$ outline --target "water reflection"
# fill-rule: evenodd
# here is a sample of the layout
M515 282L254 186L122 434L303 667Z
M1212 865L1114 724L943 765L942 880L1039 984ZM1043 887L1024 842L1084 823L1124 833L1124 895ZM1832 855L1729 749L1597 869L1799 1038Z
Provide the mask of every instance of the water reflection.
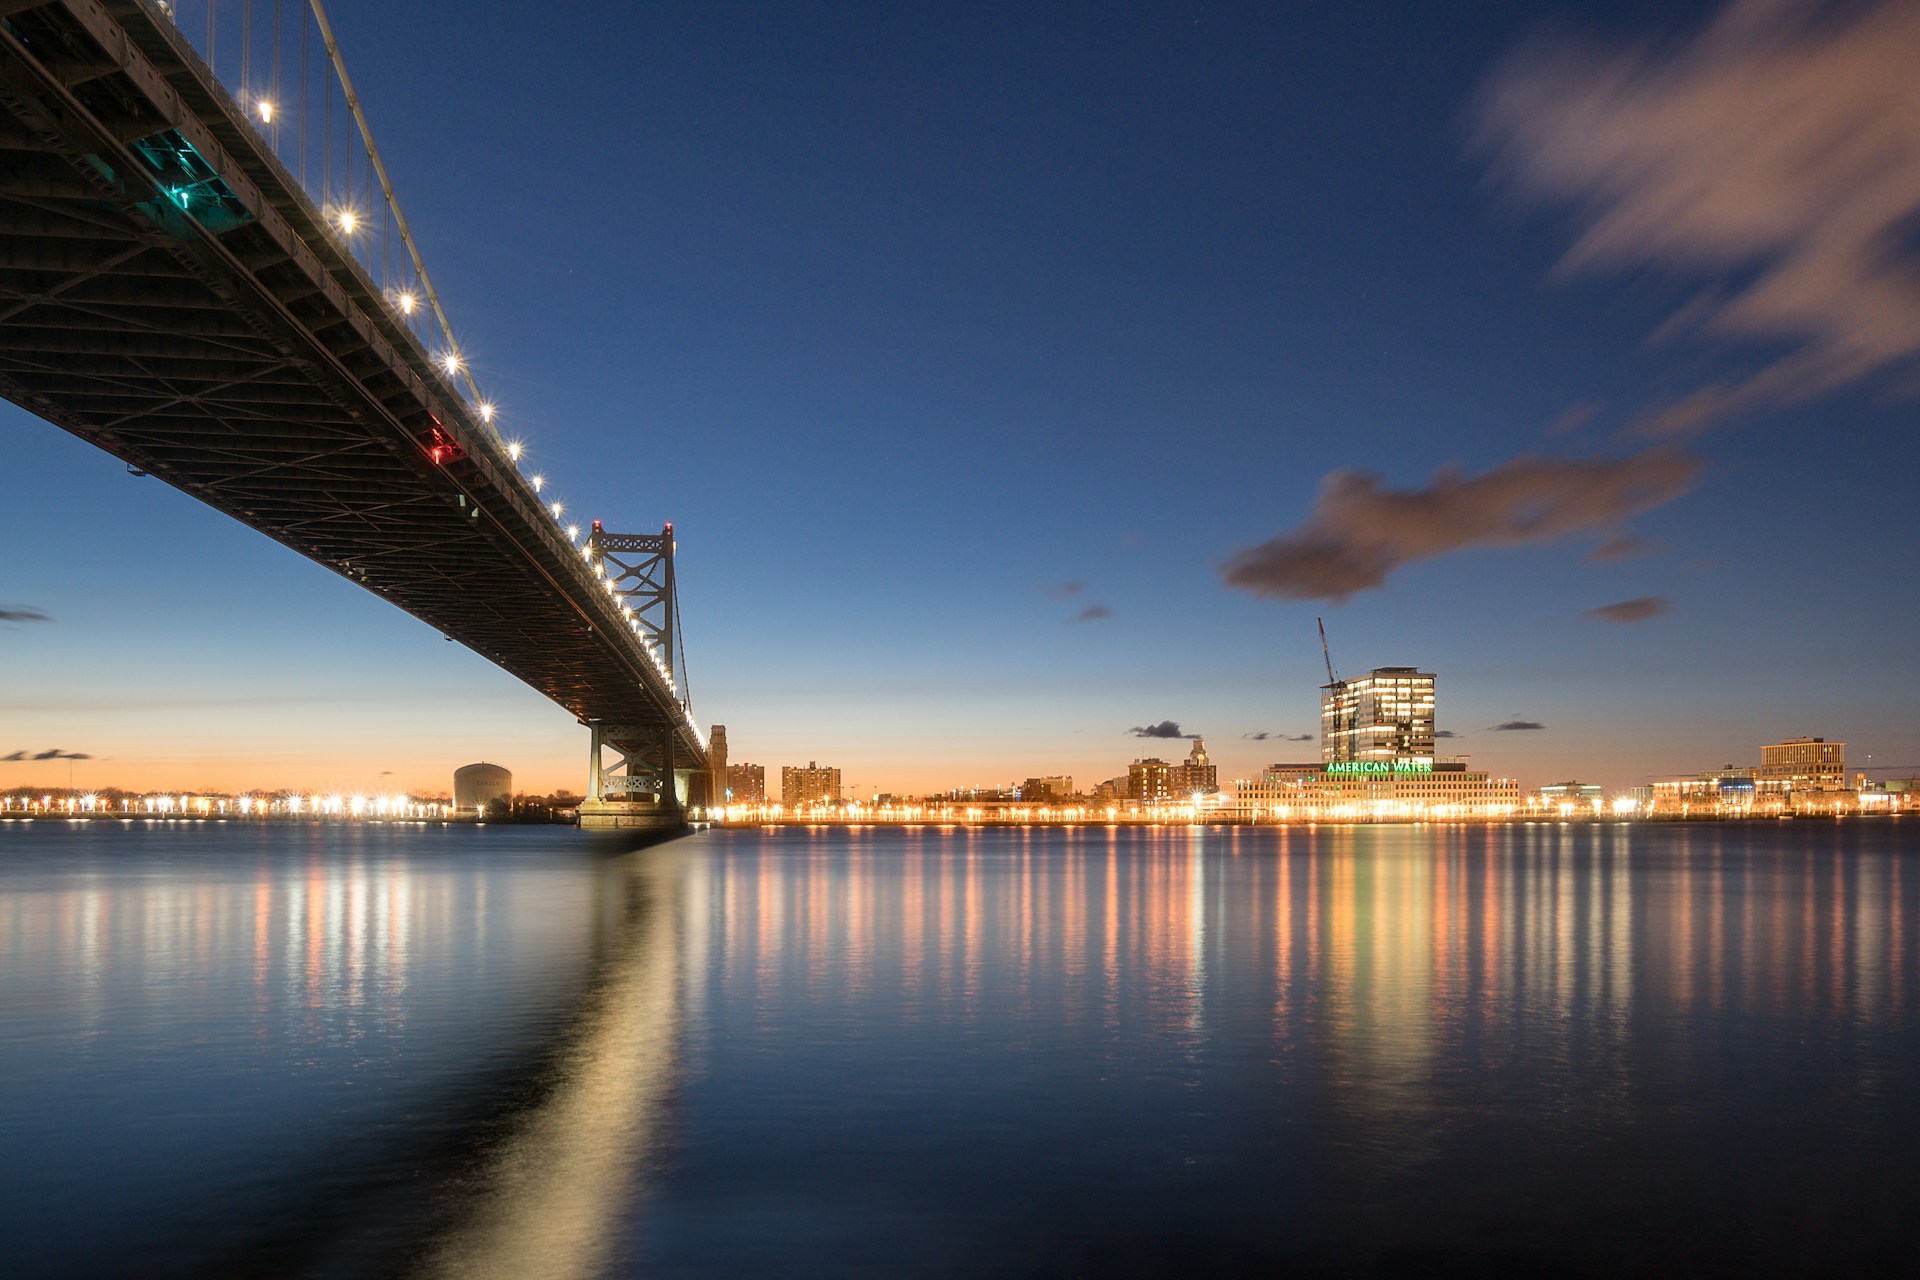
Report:
M132 1255L179 1274L1080 1274L1389 1269L1397 1248L1476 1274L1516 1258L1539 1270L1671 1272L1690 1261L1736 1273L1863 1270L1910 1247L1911 1150L1920 1142L1920 891L1911 829L1892 823L1833 825L827 830L713 832L622 858L587 856L575 833L195 832L116 845L100 831L12 840L0 861L0 1128L27 1183L0 1200L0 1228L29 1270L106 1273Z
M675 893L680 857L671 847L612 861L596 879L597 960L592 988L544 1072L534 1102L514 1119L505 1138L493 1146L459 1224L435 1247L421 1274L451 1277L581 1277L601 1274L620 1237L620 1224L638 1190L638 1173L657 1156L662 1107L674 1075L682 945Z
M1439 1180L1497 1179L1504 1206L1535 1193L1510 1185L1520 1166L1559 1188L1538 1217L1568 1228L1569 1197L1604 1202L1608 1177L1680 1194L1685 1176L1715 1181L1714 1196L1803 1176L1767 1166L1780 1153L1742 1123L1776 1105L1765 1091L1788 1086L1832 1109L1817 1139L1855 1162L1851 1183L1868 1182L1912 1108L1890 1115L1839 1097L1884 1087L1915 1035L1915 888L1903 829L1539 824L1507 827L733 832L687 870L705 889L712 955L688 975L705 1011L694 1032L711 1056L768 1064L731 1078L728 1087L776 1089L791 1107L826 1107L837 1079L908 1093L960 1130L980 1161L1059 1158L1008 1134L995 1152L979 1126L1001 1110L1132 1170L1143 1213L1167 1213L1197 1168L1223 1171L1206 1214L1278 1174L1228 1157L1242 1147L1302 1150L1315 1176L1292 1191L1321 1205L1321 1223L1385 1231L1364 1206L1396 1196L1391 1229L1460 1240L1495 1211ZM1657 1145L1665 1172L1601 1170L1624 1134ZM1024 1082L1017 1098L961 1068ZM1724 1168L1743 1143L1752 1168ZM897 1141L876 1122L868 1142Z
M672 1038L628 1061L606 1049L640 1041L631 1020L670 1015L651 995L660 961L677 947L669 912L653 907L654 881L626 876L623 862L583 858L575 833L392 828L281 828L155 823L113 827L39 823L0 831L0 1121L14 1166L37 1171L0 1212L0 1234L28 1241L16 1259L30 1271L107 1274L131 1251L149 1274L370 1272L409 1252L467 1174L475 1137L496 1131L501 1107L539 1096L561 1115L585 1089L644 1154L646 1081ZM572 1203L588 1207L590 1178L548 1125L530 1129L520 1144L571 1176ZM622 992L615 1018L595 998Z

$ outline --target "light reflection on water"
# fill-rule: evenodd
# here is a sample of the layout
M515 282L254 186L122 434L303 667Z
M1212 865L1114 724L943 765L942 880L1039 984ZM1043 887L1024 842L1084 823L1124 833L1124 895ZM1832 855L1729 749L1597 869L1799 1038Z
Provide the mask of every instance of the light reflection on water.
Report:
M41 1271L98 1271L134 1250L176 1272L588 1276L602 1274L1099 1274L1577 1270L1870 1271L1908 1254L1919 1130L1915 835L1897 823L1465 828L837 830L708 833L623 857L594 852L574 831L213 827L90 829L0 824L0 1124L21 1189L0 1202L0 1225Z

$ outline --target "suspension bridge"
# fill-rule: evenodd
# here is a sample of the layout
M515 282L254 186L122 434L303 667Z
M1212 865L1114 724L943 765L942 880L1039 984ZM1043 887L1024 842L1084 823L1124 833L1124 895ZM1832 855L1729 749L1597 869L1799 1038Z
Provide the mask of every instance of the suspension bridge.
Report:
M0 395L320 563L486 657L573 714L589 731L587 826L673 826L691 809L724 802L725 729L703 732L692 716L680 636L672 527L631 534L567 523L478 388L401 210L321 2L206 0L196 12L150 0L0 0Z

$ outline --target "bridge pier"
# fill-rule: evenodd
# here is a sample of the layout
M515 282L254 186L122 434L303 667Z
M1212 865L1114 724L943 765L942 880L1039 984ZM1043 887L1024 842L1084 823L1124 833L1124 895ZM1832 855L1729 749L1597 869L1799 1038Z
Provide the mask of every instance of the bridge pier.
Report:
M705 817L726 804L726 727L714 726L710 732L710 760L705 766L679 767L679 750L674 728L585 722L590 734L588 793L580 808L580 826L592 829L679 829L687 824L690 809ZM618 757L610 766L606 757L609 751Z
M580 826L588 829L653 830L682 828L687 823L684 789L674 767L675 731L672 726L613 725L589 721L590 745L588 796L580 807ZM610 768L604 755L609 749L619 757Z

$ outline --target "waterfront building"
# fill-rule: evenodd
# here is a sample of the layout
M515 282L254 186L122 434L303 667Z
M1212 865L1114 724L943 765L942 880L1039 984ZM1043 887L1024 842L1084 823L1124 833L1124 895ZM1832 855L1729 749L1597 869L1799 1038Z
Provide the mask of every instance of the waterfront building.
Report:
M1074 794L1071 776L1062 775L1028 777L1018 788L1019 798L1026 801L1044 801L1066 799Z
M1844 742L1829 742L1822 737L1797 737L1761 747L1761 764L1757 780L1758 790L1763 794L1782 794L1811 791L1838 791L1846 789Z
M1134 761L1129 767L1126 797L1142 804L1165 804L1176 797L1173 782L1173 767L1167 762L1154 757Z
M1187 798L1196 795L1210 795L1218 793L1217 766L1211 763L1202 738L1195 738L1185 763L1173 766L1171 782L1172 793L1177 798Z
M1095 785L1092 798L1096 803L1109 803L1129 798L1130 775L1118 775L1113 778L1107 779Z
M1691 816L1695 815L1744 816L1752 810L1756 795L1755 770L1749 766L1728 765L1692 776L1656 780L1650 785L1644 811L1653 816Z
M469 814L477 810L483 811L496 799L512 802L512 776L509 770L499 765L482 762L461 767L453 774L453 803L457 811Z
M805 767L787 766L782 768L782 806L792 808L813 804L838 805L841 801L841 770L836 767L824 767L811 760Z
M1519 782L1470 769L1463 761L1394 761L1362 760L1270 765L1259 779L1239 781L1231 813L1242 821L1361 821L1478 819L1510 816L1521 807Z
M1873 782L1860 774L1855 790L1861 812L1892 813L1920 813L1920 778L1889 778Z
M728 764L726 772L726 783L729 803L764 803L766 798L764 765L743 762L736 764Z
M1376 762L1432 765L1435 760L1435 675L1409 667L1382 667L1360 677L1334 681L1322 688L1322 762Z
M1605 802L1603 788L1597 784L1570 781L1561 783L1544 785L1526 799L1529 811L1540 810L1550 815L1573 816L1589 816L1603 812Z

